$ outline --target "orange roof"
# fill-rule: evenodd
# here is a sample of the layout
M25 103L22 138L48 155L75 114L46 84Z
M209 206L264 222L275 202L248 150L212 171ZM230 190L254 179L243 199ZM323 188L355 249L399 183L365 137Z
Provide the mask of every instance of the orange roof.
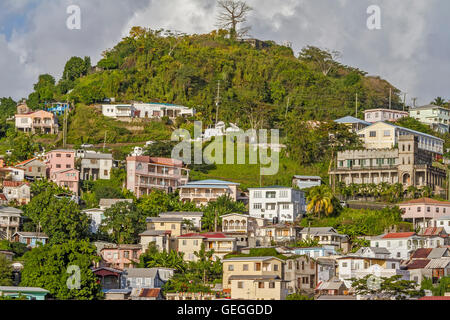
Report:
M36 159L37 158L31 158L33 159L26 160L19 163L14 166L19 166L27 164L27 163L32 161Z
M16 181L4 181L3 183L3 187L19 187L25 184L28 185L30 184L26 182Z
M159 296L161 289L159 288L155 288L153 289L142 289L139 295L139 297L146 297L157 298Z
M181 166L184 164L181 160L169 158L156 157L144 156L135 156L131 157L127 157L126 160L129 161L136 161L149 163L162 165L169 166Z
M420 199L415 199L406 201L402 203L399 204L401 205L420 204L427 204L444 205L449 205L450 207L450 202L446 201L441 201L429 198L418 198Z
M402 232L400 233L389 233L383 236L382 238L385 239L405 238L407 238L416 235L416 233L414 232Z

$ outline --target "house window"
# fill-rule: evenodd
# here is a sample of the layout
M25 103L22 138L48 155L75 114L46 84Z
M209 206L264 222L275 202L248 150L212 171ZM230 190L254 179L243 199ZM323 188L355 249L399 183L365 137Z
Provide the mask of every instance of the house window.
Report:
M391 133L389 130L385 130L387 131L384 131L384 137L389 137Z
M244 283L242 282L238 282L238 287L239 289L243 289L244 287Z
M264 289L264 282L259 282L258 285L259 290L260 289Z
M276 288L275 287L275 282L270 282L269 284L269 288L272 289Z
M387 247L390 247L391 243L390 245L390 241L387 241Z
M288 204L283 204L283 206L282 206L284 210L289 210L290 205Z
M61 154L56 154L56 156L57 158L61 158Z
M370 131L370 137L376 137L376 131Z
M248 264L244 264L243 267L243 271L248 271Z
M417 210L417 212L421 212L421 207L418 207Z
M254 194L254 198L262 198L262 192L260 191L255 191Z
M187 242L186 240L183 240L182 243L183 246L186 246Z
M278 266L276 263L274 266L274 271L278 271Z
M262 204L260 203L254 203L253 208L259 210L257 209L262 209Z
M343 269L344 268L348 267L348 263L347 262L343 262L342 265Z
M280 191L280 197L283 198L288 198L288 191L286 190L282 190L284 191Z
M71 167L71 165L69 164L65 166L67 167L65 168L70 169Z
M431 212L431 208L429 207L427 207L427 212Z
M228 267L228 271L234 271L234 265L229 265Z
M172 230L175 230L176 228L175 224L172 224L171 227Z
M266 192L266 198L276 198L276 192Z
M307 277L303 277L302 280L303 285L304 284L308 284L309 282L309 278Z

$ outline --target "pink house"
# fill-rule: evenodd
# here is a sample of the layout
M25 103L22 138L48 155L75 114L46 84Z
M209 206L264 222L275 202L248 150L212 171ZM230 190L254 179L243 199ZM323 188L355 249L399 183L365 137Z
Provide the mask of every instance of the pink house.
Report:
M411 200L399 204L399 208L403 211L402 219L413 222L414 226L422 228L431 227L429 224L431 220L445 216L450 214L450 202L446 201L440 201L428 198L423 198L419 199Z
M54 182L59 186L68 188L69 190L78 195L79 185L79 171L75 167L75 150L54 150L46 153L46 158L47 174L50 180Z
M109 267L120 269L122 270L126 268L134 268L133 263L139 263L139 258L142 253L142 249L141 245L122 244L124 245L118 245L111 247L106 247L101 250L101 256L103 260L102 265Z
M134 193L138 198L142 196L151 193L153 189L158 189L166 191L170 189L175 190L187 183L189 178L189 170L184 166L182 161L168 158L160 158L145 156L139 156L135 157L127 157L127 189Z

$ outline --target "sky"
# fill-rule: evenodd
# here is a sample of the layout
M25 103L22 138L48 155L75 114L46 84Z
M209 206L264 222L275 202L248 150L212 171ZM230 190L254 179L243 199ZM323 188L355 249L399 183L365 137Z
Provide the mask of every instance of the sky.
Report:
M248 18L251 36L263 40L273 40L281 44L289 41L297 54L304 46L310 45L339 51L342 55L340 62L360 69L387 80L407 95L407 104L411 104L411 98L417 98L417 105L427 104L438 96L450 100L450 21L447 16L450 11L450 0L246 0L253 10ZM65 63L72 56L90 56L94 64L100 59L103 51L112 47L126 35L132 26L140 26L155 29L168 29L188 33L206 33L215 29L217 11L216 0L0 0L0 97L10 96L17 100L28 96L39 74L50 73L58 80L62 74ZM368 30L367 21L373 13L367 13L367 8L373 4L380 8L381 29ZM71 15L66 9L73 4L80 8L80 29L69 29L66 24Z

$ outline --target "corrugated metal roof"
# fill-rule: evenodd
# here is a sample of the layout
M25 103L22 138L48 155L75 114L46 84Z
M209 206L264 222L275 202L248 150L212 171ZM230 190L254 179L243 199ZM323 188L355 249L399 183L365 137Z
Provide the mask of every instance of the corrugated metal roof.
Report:
M440 269L448 267L450 263L450 258L440 258L438 259L432 259L428 265L427 264L426 269Z

